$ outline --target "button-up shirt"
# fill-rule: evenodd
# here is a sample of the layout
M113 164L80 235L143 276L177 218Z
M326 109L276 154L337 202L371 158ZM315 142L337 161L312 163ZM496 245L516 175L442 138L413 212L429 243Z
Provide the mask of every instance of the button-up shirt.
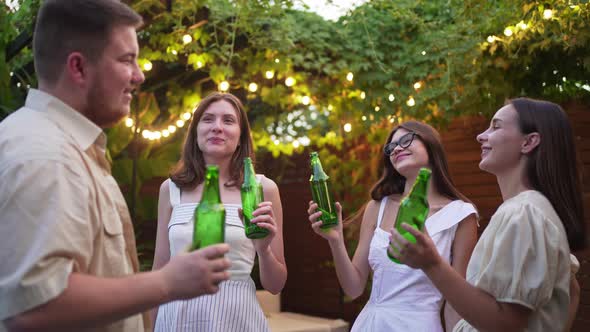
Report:
M133 228L126 202L110 170L110 164L105 157L106 137L101 129L84 116L53 96L31 88L23 107L0 122L0 321L37 307L59 296L67 286L69 275L73 272L109 278L125 276L139 271ZM140 314L91 331L144 331L144 321Z

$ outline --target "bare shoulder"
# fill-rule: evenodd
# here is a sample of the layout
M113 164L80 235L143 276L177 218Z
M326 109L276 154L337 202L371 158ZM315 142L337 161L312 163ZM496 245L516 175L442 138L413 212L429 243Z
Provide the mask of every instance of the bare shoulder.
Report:
M164 180L160 186L160 194L169 193L170 189L170 184L168 183L172 180L169 179Z
M363 215L362 224L363 227L368 227L375 228L378 213L380 204L380 201L372 200L370 200L367 204Z
M278 192L278 187L276 183L271 179L267 177L262 174L259 174L261 182L262 185L265 192L274 192L274 191Z

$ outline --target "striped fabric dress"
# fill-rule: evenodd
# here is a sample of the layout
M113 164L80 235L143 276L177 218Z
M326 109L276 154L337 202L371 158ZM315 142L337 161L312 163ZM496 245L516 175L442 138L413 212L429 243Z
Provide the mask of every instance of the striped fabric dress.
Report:
M241 204L224 204L226 211L226 221L225 238L230 247L230 251L226 256L232 264L229 270L231 276L229 281L222 282L219 286L219 292L215 294L202 296L188 300L175 301L159 306L154 332L193 332L197 331L220 332L229 332L233 331L248 332L269 331L268 324L255 295L256 287L250 276L255 257L255 250L251 240L245 237L244 228L237 211ZM169 184L172 213L168 228L171 257L186 250L191 242L193 230L193 212L198 203L180 203L180 190L172 181L168 180Z

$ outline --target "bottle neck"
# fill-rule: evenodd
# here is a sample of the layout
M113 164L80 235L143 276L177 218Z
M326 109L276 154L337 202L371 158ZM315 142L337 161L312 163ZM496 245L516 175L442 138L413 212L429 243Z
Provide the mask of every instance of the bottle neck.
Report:
M244 182L243 180L244 185L251 184L256 182L256 175L252 164L251 161L247 160L244 163Z
M219 185L219 179L217 173L211 173L207 174L201 202L213 202L211 203L221 202L220 196Z
M321 164L320 160L317 158L312 158L311 162L312 174L313 178L316 180L326 180L329 178L327 174L324 171Z
M429 178L419 177L414 184L409 194L410 197L422 197L420 198L427 197L427 196L429 184Z

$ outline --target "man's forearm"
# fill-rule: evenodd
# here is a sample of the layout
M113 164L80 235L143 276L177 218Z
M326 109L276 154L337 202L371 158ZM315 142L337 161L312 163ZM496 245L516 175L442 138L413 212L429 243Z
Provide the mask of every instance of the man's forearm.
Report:
M102 278L76 273L70 275L68 286L58 297L40 306L4 321L9 331L73 331L88 327L99 327L145 311L162 303L169 301L167 291L163 279L158 277L159 271L142 273L122 278Z

